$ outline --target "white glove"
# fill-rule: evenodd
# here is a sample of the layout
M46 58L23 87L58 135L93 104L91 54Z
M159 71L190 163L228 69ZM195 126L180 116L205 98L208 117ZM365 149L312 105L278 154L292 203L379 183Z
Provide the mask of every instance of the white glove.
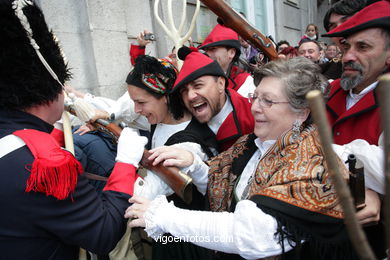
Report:
M139 135L138 131L132 128L127 128L123 129L119 138L117 152L116 161L131 164L136 167L138 166L143 154L145 145L147 144L148 140L146 137Z

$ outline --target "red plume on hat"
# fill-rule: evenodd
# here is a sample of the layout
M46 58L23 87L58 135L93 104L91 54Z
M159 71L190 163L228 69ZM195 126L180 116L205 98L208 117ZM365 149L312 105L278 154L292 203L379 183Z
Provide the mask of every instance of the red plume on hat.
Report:
M226 76L219 64L204 54L198 52L196 48L189 48L183 45L178 51L178 57L184 61L183 65L175 82L173 87L172 92L200 77L206 75L218 76L222 76L226 78Z
M384 1L379 1L368 6L358 12L345 22L340 25L322 36L327 37L346 37L357 32L367 29L372 28L390 28L390 1L386 0L382 0Z
M226 46L234 48L239 52L240 52L241 46L239 41L238 34L233 30L220 24L217 24L212 31L211 31L202 44L202 45L198 48L203 49L216 46Z

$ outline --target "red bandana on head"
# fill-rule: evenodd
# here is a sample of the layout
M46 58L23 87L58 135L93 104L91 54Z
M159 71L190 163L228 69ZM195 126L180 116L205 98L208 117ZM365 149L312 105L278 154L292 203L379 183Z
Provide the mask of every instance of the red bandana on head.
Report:
M35 159L31 166L31 167L26 166L30 172L25 191L28 192L32 191L44 193L48 196L50 195L60 200L66 199L70 194L74 192L77 182L77 175L83 172L82 166L71 153L61 148L56 141L50 134L36 130L28 129L23 130L14 131L13 135L20 137L26 144L32 153Z
M167 87L165 86L169 86L169 82L170 78L163 75L159 73L145 73L147 74L142 74L141 80L143 84L155 92L161 94L165 94L167 91ZM178 71L176 67L170 62L166 59L158 59L158 61L161 65L165 67L173 70L176 74L177 76L178 72Z

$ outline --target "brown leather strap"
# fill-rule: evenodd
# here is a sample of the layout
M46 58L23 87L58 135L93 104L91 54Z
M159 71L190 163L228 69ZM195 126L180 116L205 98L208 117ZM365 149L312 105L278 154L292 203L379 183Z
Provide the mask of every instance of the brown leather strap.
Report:
M86 172L84 172L83 175L84 176L88 179L101 181L105 181L105 183L108 179L109 178L105 177L99 175Z

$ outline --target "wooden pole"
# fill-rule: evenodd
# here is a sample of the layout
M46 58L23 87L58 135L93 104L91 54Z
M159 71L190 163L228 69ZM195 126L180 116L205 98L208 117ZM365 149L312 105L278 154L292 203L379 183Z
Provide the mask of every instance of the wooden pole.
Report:
M72 129L71 130L71 126L69 114L68 112L64 110L62 116L63 128L65 144L65 149L72 153L74 156L75 154L74 145ZM84 249L80 247L79 252L79 260L87 260L87 251ZM67 96L67 94L65 91L65 96Z
M331 133L330 127L327 120L324 103L321 92L319 90L309 91L306 97L310 104L311 112L318 129L322 146L326 160L329 166L329 170L342 208L344 212L344 220L351 240L359 259L366 260L374 260L375 257L368 243L364 232L356 217L356 212L350 191L340 171L337 157L332 148L333 139Z
M378 85L379 95L379 99L381 110L381 116L382 128L384 132L384 143L385 163L384 167L385 173L385 188L384 213L385 223L386 231L385 229L386 239L386 247L390 249L390 115L390 75L387 74L380 77Z

